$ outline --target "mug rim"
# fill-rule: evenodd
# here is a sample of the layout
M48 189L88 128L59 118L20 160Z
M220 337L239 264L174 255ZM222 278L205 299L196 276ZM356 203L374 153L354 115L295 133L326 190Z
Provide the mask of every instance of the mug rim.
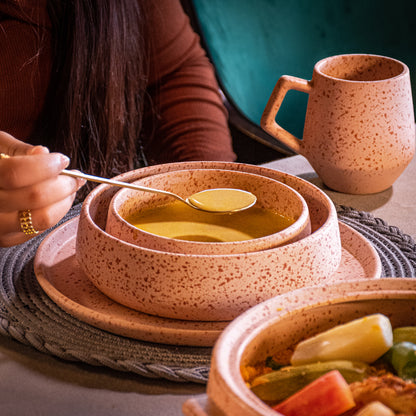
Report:
M388 81L398 78L406 76L409 74L409 69L407 65L403 62L395 58L390 57L382 55L375 54L361 53L348 53L346 54L339 54L326 57L320 60L315 64L314 69L314 73L316 73L323 77L334 80L340 82L353 83L357 84L368 83L376 83ZM359 57L380 58L386 61L393 62L400 65L402 69L400 73L393 76L380 79L370 80L358 80L348 79L332 76L322 71L322 68L327 62L338 59L343 57Z

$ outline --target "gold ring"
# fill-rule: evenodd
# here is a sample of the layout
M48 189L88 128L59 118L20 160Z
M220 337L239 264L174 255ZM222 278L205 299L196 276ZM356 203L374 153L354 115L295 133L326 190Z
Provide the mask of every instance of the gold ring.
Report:
M33 235L38 234L38 231L34 229L32 221L31 212L30 210L27 210L23 211L19 211L19 219L22 232L26 235Z
M4 153L0 153L0 160L3 159L10 158L10 156Z

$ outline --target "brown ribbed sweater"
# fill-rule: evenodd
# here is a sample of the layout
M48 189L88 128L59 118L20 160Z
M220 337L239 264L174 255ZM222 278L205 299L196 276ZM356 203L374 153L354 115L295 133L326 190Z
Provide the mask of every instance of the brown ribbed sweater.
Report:
M227 126L227 116L220 97L217 84L210 64L200 45L198 36L192 31L187 17L182 10L179 0L158 0L149 2L150 40L153 46L150 61L150 71L149 94L154 96L153 102L158 102L156 125L149 126L143 125L144 131L149 128L155 131L155 138L147 149L147 156L155 163L191 160L234 160L235 156L231 147L231 141ZM31 135L42 108L48 84L52 61L50 23L46 8L46 0L1 0L0 5L0 129L24 141L31 142ZM39 33L46 37L42 41L43 48L39 50ZM156 117L144 116L144 120L152 119L153 124Z

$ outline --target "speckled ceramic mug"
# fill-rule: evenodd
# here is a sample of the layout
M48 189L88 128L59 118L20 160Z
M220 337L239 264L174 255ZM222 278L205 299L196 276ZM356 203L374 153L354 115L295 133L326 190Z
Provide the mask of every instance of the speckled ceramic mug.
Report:
M285 75L278 80L262 116L261 127L296 152L306 157L325 184L332 189L342 192L356 194L376 193L389 188L400 175L412 159L415 151L415 123L409 71L405 64L397 60L382 56L363 54L336 55L322 60L315 65L311 81ZM289 89L309 93L303 137L302 141L276 123L275 119L284 98Z

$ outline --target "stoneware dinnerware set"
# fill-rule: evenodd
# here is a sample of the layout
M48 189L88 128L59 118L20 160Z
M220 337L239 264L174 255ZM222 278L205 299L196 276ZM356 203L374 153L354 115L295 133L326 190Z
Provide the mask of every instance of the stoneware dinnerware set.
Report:
M230 415L253 416L277 414L250 392L240 374L240 366L251 364L277 351L288 350L304 337L353 318L375 312L387 313L394 325L411 324L416 288L411 279L380 279L381 265L376 251L362 235L338 221L335 206L322 190L301 178L263 167L229 162L183 162L153 166L128 172L114 179L172 192L184 197L208 188L238 188L254 193L259 207L278 211L294 218L293 224L279 232L251 240L224 242L187 241L160 236L136 228L125 220L130 214L147 207L155 207L169 202L166 196L101 185L95 188L84 201L80 216L69 227L64 224L44 240L35 259L35 270L42 270L37 279L47 293L68 312L98 327L142 340L189 346L215 346L209 380L207 394L185 402L183 410L185 415L216 416ZM284 75L278 82L265 110L262 127L297 152L306 156L326 184L336 190L352 193L380 192L390 186L408 164L414 152L414 119L408 68L394 59L369 55L345 55L322 60L316 64L311 82ZM288 89L296 89L310 94L303 140L299 140L277 124L274 118ZM72 277L80 286L61 291L52 272L61 258L51 256L52 243L61 245L66 257L72 257Z
M162 237L148 236L144 247L140 242L141 232L132 230L114 209L131 199L124 196L129 192L115 190L105 185L98 186L87 198L82 207L76 238L76 258L83 272L100 291L113 300L129 308L151 315L178 320L216 322L230 321L249 308L276 295L301 287L339 280L348 280L354 276L374 278L380 276L380 265L377 256L370 245L354 231L338 223L335 207L326 195L315 186L297 177L257 166L223 162L190 162L155 166L126 173L118 179L131 182L138 181L154 186L159 183L164 188L179 192L184 181L193 184L187 186L183 192L192 192L198 188L205 189L211 185L215 186L221 175L222 186L242 186L246 182L249 190L256 189L261 204L268 206L280 204L268 189L285 189L284 203L292 210L295 204L302 208L298 213L301 220L294 224L298 234L304 231L305 205L299 203L300 198L306 202L311 231L298 240L281 245L280 236L271 236L241 244L224 244L225 253L220 252L221 244L217 245L215 253L205 252L209 244L188 242L173 249L168 243L161 249L156 248ZM116 235L107 231L106 227L112 229ZM148 194L149 199L160 197ZM176 174L180 185L175 185ZM366 253L365 258L360 258L360 253ZM125 240L124 229L129 231ZM112 216L115 222L110 228ZM344 248L341 239L341 233L344 240Z
M169 344L195 346L212 346L229 322L250 308L275 296L303 287L360 279L378 279L382 273L380 259L371 244L358 232L338 221L335 207L326 194L316 186L298 177L264 167L228 162L184 162L153 166L125 173L115 179L122 181L133 182L185 194L218 185L243 188L257 194L259 206L280 208L296 217L296 221L285 230L268 236L240 242L210 243L176 240L147 233L131 226L124 218L124 214L139 207L143 198L150 205L165 202L158 194L144 193L138 199L128 190L104 184L97 187L89 194L83 204L80 215L52 231L41 244L35 258L35 273L42 288L62 308L79 319L107 331L141 340Z
M131 229L120 217L115 215L114 206L119 199L116 194L112 204L105 193L106 187L99 187L88 196L82 208L77 235L76 258L84 272L98 289L112 299L130 308L152 315L180 320L205 321L229 321L250 307L277 294L299 287L316 283L330 278L339 266L341 259L341 245L335 209L329 200L323 198L318 213L313 212L313 222L321 223L318 229L301 239L281 246L279 235L250 240L245 243L225 244L223 254L221 244L216 244L216 254L204 252L210 245L206 243L180 242L176 248L171 250L168 244L164 249L156 249L158 241L164 238L149 235L144 246L139 238L134 239L140 232L127 233L127 242L124 237L123 229ZM178 175L179 182L178 193L183 179L190 175L193 179L183 192L215 187L220 177L232 187L243 185L244 180L249 186L248 190L254 190L262 203L277 204L276 195L269 191L270 184L275 190L295 188L255 172L258 168L250 168L251 172L246 172L243 165L224 164L222 170L217 163L200 164L196 162L147 168L125 174L123 180L134 181L139 180L153 186L157 180L163 189L173 190L175 186L174 176ZM296 193L287 192L288 198L280 203L298 206L302 193L295 189ZM312 212L302 203L297 213L301 219L297 232L303 231L305 218L300 215L308 209L307 222ZM103 210L107 219L98 217L97 209ZM116 218L115 227L111 226L111 217ZM320 190L314 189L314 193L321 195ZM113 230L114 234L106 231L106 227ZM110 219L107 213L110 201ZM181 252L181 243L186 250Z

